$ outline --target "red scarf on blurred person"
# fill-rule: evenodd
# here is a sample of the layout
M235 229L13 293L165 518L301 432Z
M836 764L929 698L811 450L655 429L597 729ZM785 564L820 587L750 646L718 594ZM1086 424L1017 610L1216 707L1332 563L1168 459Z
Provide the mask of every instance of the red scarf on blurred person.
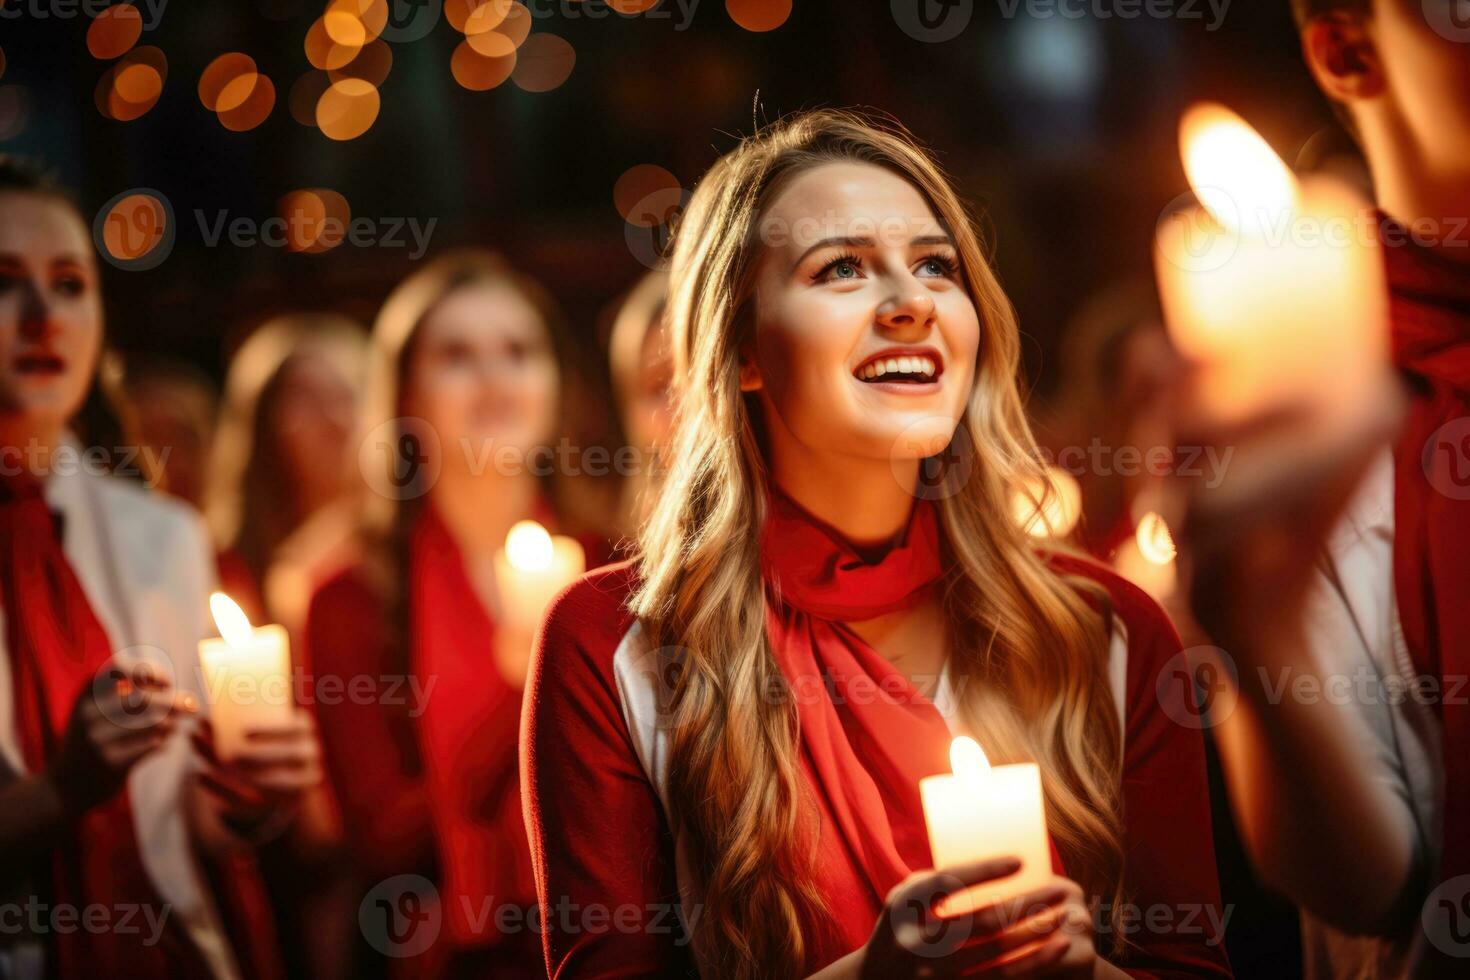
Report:
M1470 499L1470 267L1455 267L1414 244L1385 247L1391 298L1393 353L1396 364L1408 377L1411 394L1408 420L1396 446L1394 572L1399 612L1408 646L1418 671L1441 679L1445 800L1441 881L1470 872L1470 711L1465 680L1470 674Z
M0 597L4 610L15 723L26 769L38 774L56 757L77 696L92 683L111 656L111 644L63 552L55 523L37 481L25 474L0 480ZM149 946L150 922L172 911L157 894L142 862L127 788L68 823L50 851L49 872L39 860L32 885L39 900L54 909L69 907L74 930L48 928L39 938L46 944L48 974L65 978L93 976L100 970L119 976L206 977L210 974L195 948L169 916L159 942ZM121 924L125 915L137 929L130 933L115 929L88 930L83 925L88 907L104 907L110 923Z
M938 516L933 502L917 499L902 539L874 562L865 560L833 529L776 490L762 536L761 561L769 592L767 631L777 660L798 704L803 768L821 823L814 866L819 892L828 897L831 935L818 938L812 963L828 962L867 941L888 892L911 872L933 867L919 789L920 778L950 771L951 728L932 702L908 678L846 625L915 606L943 575ZM1053 847L1053 867L1061 873L1061 860Z

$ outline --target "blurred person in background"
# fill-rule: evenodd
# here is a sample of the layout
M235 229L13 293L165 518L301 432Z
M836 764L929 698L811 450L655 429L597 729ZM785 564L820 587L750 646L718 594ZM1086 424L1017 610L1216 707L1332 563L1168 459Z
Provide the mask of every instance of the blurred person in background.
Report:
M126 401L129 426L136 435L141 452L158 471L153 475L157 488L183 500L198 509L203 509L209 460L218 407L218 392L208 377L193 365L163 357L150 357L128 362L123 373L122 390Z
M103 971L125 976L231 978L279 975L280 965L252 856L256 845L293 821L301 796L320 780L316 738L304 713L285 728L250 733L250 742L228 766L215 759L209 727L194 717L205 705L197 661L197 642L208 635L206 596L215 577L206 538L193 510L89 466L74 425L95 383L104 335L99 275L88 223L74 203L26 162L0 157L0 531L0 604L3 608L5 656L0 657L0 889L7 902L41 910L0 941L0 972L13 977L87 977ZM71 927L49 915L81 915L98 906L113 915L153 916L155 928Z
M355 447L349 445L356 419L366 345L365 332L357 323L335 314L299 313L276 317L252 333L231 359L210 467L205 510L218 552L223 585L258 622L266 617L299 631L311 580L301 571L312 566L349 525L348 509L332 509L346 498ZM292 588L273 587L272 575L281 576Z
M635 452L636 469L624 477L618 509L617 527L619 534L628 537L636 535L637 528L652 506L651 494L655 491L659 451L666 446L672 422L673 361L663 317L668 281L667 271L657 270L646 274L621 301L609 338L609 364L615 398L626 445Z
M1470 344L1470 99L1470 34L1455 0L1293 0L1306 66L1356 139L1372 174L1378 212L1369 225L1384 247L1393 363L1398 375L1354 400L1351 417L1325 419L1314 405L1278 405L1231 426L1200 411L1187 377L1179 393L1178 422L1190 442L1235 447L1232 478L1217 492L1189 496L1184 551L1196 617L1235 663L1238 701L1216 730L1243 836L1260 875L1302 907L1306 971L1310 977L1461 977L1470 951L1470 642L1470 478ZM1334 690L1341 679L1352 679L1348 696L1283 697L1275 681L1287 675Z
M539 935L529 925L535 890L521 808L517 755L521 694L531 642L526 610L508 608L496 558L514 524L531 519L553 531L564 528L558 471L539 468L537 450L552 445L563 430L563 405L570 385L562 320L547 291L488 252L450 252L409 277L387 298L374 329L361 461L365 487L358 558L320 587L310 605L305 638L314 683L364 676L404 683L401 696L316 699L330 782L337 800L356 888L343 912L355 932L362 891L396 875L417 874L431 882L444 913L437 943L416 957L351 963L355 975L544 977ZM607 553L605 544L586 543L590 562ZM505 910L517 927L502 932Z

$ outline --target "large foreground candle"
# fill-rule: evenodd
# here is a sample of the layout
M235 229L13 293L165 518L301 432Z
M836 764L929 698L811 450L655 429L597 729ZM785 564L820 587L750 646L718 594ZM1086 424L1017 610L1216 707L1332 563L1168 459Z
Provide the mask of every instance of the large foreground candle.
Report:
M535 629L555 595L585 572L585 557L581 545L572 537L550 535L537 521L525 520L514 525L507 536L505 548L495 556L495 574L504 616L510 624L526 629Z
M1177 211L1159 225L1155 260L1162 303L1170 334L1180 351L1200 365L1201 406L1222 421L1237 421L1289 401L1324 409L1325 419L1351 419L1351 407L1380 381L1387 353L1387 297L1382 258L1367 202L1338 179L1323 176L1299 181L1270 147L1242 118L1221 105L1204 103L1189 110L1181 123L1181 144L1186 172L1201 206Z
M213 593L209 604L222 637L202 640L198 648L217 756L226 761L237 756L245 745L248 731L283 727L290 724L295 709L289 681L290 663L288 635L283 625L252 626L240 607L223 593Z
M942 869L965 863L1013 856L1021 861L1021 869L1011 877L978 885L940 904L939 910L942 915L959 915L1046 885L1052 874L1039 766L1031 763L991 767L979 745L966 735L954 739L950 751L953 773L930 776L919 782L935 868Z

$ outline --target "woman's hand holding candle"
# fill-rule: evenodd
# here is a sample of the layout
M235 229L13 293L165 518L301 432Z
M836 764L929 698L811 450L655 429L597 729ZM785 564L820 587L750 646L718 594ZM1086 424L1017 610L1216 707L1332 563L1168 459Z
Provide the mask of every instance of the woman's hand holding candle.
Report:
M218 820L238 835L250 837L266 822L277 824L292 814L304 794L321 782L323 775L317 738L311 716L295 707L289 682L290 658L286 631L278 626L252 627L238 606L220 592L211 597L211 606L223 637L204 641L199 646L205 689L211 705L211 718L196 729L193 742L202 762L198 782L207 791Z
M883 913L865 947L817 976L877 978L929 976L1014 977L1048 976L1093 977L1097 960L1090 921L1080 885L1053 875L1041 887L952 916L940 914L939 907L965 895L969 890L1013 877L1022 865L1015 857L1000 857L912 875L890 893Z

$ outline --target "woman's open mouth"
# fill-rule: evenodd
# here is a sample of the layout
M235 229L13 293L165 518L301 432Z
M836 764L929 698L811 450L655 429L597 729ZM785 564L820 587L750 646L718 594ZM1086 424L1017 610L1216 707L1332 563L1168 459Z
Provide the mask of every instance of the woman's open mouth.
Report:
M13 362L16 373L27 376L38 377L52 377L64 373L66 366L65 360L58 355L47 352L35 352L18 355Z
M932 347L919 348L888 348L869 356L853 370L854 377L866 384L878 386L885 390L906 393L925 393L938 387L938 380L944 369L942 354Z

